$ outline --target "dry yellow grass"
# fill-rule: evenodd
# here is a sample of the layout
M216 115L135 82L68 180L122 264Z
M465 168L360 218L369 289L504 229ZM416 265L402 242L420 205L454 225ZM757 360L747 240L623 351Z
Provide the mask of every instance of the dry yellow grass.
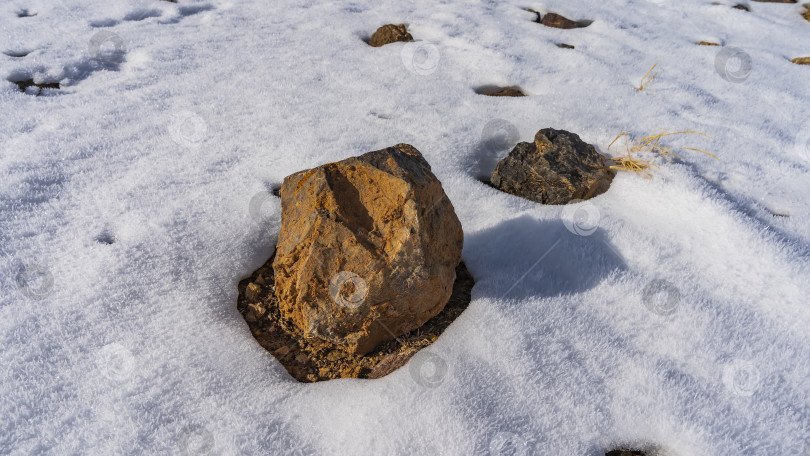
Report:
M639 91L643 91L645 85L649 83L651 81L656 77L658 73L657 72L648 78L648 76L653 70L657 65L657 61L648 71L642 78L640 85L638 88Z
M709 137L703 133L692 131L685 131L671 132L664 130L662 132L639 138L632 138L628 135L633 131L622 131L608 146L609 151L617 141L624 137L625 151L623 155L611 158L614 164L609 167L612 169L630 171L641 173L648 177L652 177L648 170L652 167L651 161L643 159L637 157L638 154L643 153L652 154L663 157L670 161L673 157L681 157L674 152L676 150L688 150L700 152L717 159L716 156L704 150L690 147L681 147L667 146L662 143L662 138L678 135L695 134L706 137Z

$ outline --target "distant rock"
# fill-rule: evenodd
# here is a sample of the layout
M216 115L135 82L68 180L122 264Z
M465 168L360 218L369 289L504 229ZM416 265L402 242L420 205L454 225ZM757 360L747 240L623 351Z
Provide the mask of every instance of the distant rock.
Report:
M606 456L646 456L646 453L642 452L643 451L627 450L614 450L609 452L608 453L607 451Z
M753 0L751 1L759 2L778 3L797 3L797 0Z
M491 178L491 184L502 191L544 204L565 204L576 199L585 200L605 192L609 187L615 174L607 165L604 157L596 151L594 147L582 141L578 135L562 130L547 128L537 132L533 143L522 142L517 144L511 152L497 164Z
M717 43L706 41L701 41L696 44L703 46L720 46L719 43Z
M791 60L793 63L801 65L810 65L810 57L799 57Z
M397 25L391 24L387 24L377 29L368 42L368 44L374 47L378 47L395 42L409 42L414 40L411 34L407 32L406 27L402 24Z
M293 174L285 179L281 188L282 222L274 263L275 288L281 314L306 337L315 337L329 342L352 354L364 354L379 344L419 327L442 310L450 297L456 276L455 269L460 262L463 238L461 225L440 183L419 151L407 144L399 145Z
M549 13L542 15L538 12L529 8L528 11L535 13L537 17L535 21L543 25L550 27L562 29L571 29L587 27L590 23L590 21L574 21L555 13Z
M520 89L512 87L508 87L504 88L500 87L487 87L476 90L476 93L487 96L502 97L524 97L525 95Z

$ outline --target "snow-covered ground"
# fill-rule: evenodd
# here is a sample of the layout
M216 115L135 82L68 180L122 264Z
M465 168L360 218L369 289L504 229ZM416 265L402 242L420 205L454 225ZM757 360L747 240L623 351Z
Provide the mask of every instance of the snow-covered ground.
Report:
M178 1L7 0L0 3L0 144L0 454L60 454L533 454L600 455L617 445L653 449L660 455L810 455L810 67L791 64L791 58L810 55L810 23L802 19L800 4L754 3L746 13L727 0L361 1ZM464 260L477 280L470 307L437 342L385 379L298 384L253 338L235 306L238 282L267 260L279 228L280 200L267 193L292 172L402 142L411 143L425 155L452 201L465 230ZM659 162L652 179L620 173L607 193L577 206L544 206L499 192L479 182L517 141L528 141L544 126L573 131L604 153L619 131L698 130L712 137L674 138L670 144L704 148L720 159L688 151L678 163ZM362 40L384 23L406 23L417 41L370 48ZM537 24L526 8L594 21L588 28L561 31ZM518 85L531 96L520 99L477 96L473 89L486 85ZM61 89L23 92L6 79L61 83ZM642 91L636 90L641 78L655 61L659 75ZM722 47L696 46L702 40L721 43Z

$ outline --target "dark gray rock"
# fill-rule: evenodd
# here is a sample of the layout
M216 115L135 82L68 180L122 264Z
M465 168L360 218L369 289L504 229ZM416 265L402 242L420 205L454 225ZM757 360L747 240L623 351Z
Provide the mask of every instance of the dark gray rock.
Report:
M594 147L582 141L578 135L562 130L547 128L536 132L534 143L521 142L502 160L498 163L492 174L491 184L502 191L544 204L566 204L573 200L585 200L605 192L609 187L615 174L607 165L604 157L596 151Z

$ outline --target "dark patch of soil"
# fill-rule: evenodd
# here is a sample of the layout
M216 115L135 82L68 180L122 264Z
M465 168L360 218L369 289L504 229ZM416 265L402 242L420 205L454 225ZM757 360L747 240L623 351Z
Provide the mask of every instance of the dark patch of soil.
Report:
M564 43L561 43L557 44L558 47L564 49L575 49L575 46L568 44Z
M367 354L360 356L347 353L327 342L314 338L307 339L289 322L281 318L275 293L273 267L274 253L269 260L249 277L239 282L237 308L248 324L252 334L259 344L279 360L292 377L305 383L342 378L361 378L370 379L383 377L405 364L415 353L433 343L439 336L469 305L474 280L462 261L456 269L456 278L450 300L442 311L419 328L388 342L383 343Z
M748 12L750 12L750 8L747 6L743 4L737 4L732 7L735 9L742 10Z
M20 91L25 93L28 88L32 87L36 87L40 89L60 89L60 83L58 82L39 83L35 83L33 79L26 79L28 80L9 81L17 85Z

